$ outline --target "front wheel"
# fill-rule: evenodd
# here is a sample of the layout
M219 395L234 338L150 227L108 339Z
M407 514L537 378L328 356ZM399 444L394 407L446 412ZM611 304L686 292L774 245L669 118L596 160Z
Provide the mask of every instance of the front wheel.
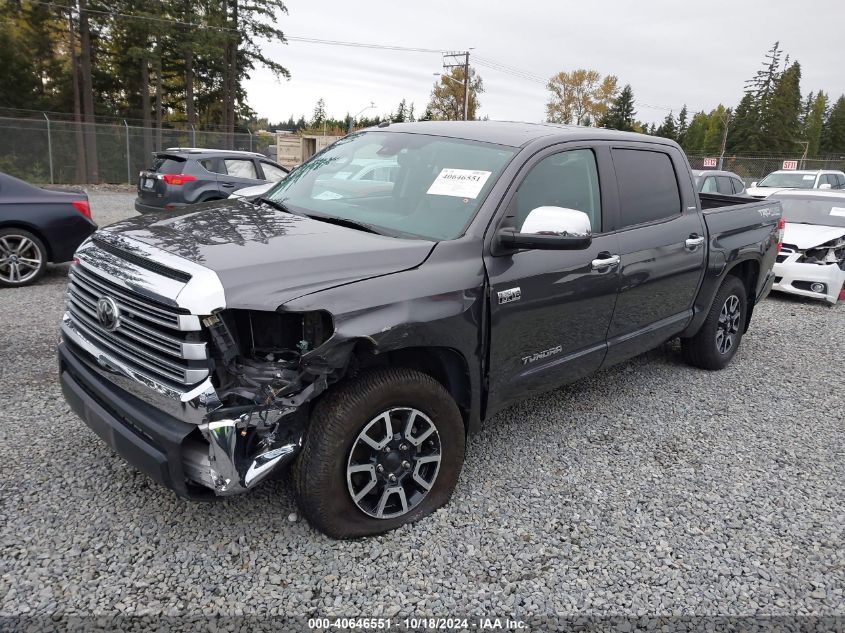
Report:
M682 349L685 360L690 364L704 369L715 370L724 368L736 354L743 336L747 314L747 300L745 286L739 278L729 275L723 282L717 293L706 319L697 333L691 338L682 339Z
M464 459L465 429L457 405L443 386L426 374L405 368L389 368L367 372L339 387L319 402L313 412L301 454L294 465L293 478L299 505L304 515L314 527L334 538L351 538L381 533L425 517L448 501L457 482Z

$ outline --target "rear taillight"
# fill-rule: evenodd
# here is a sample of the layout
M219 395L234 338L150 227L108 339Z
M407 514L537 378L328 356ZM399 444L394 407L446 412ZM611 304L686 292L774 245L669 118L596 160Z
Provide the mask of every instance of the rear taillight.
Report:
M783 217L779 218L778 226L777 249L778 254L780 252L782 245L784 236L785 228L785 221Z
M89 204L87 200L77 200L70 203L84 216L90 220L92 218Z
M183 174L165 174L161 177L167 184L179 186L189 182L193 182L197 180L195 176L191 175Z

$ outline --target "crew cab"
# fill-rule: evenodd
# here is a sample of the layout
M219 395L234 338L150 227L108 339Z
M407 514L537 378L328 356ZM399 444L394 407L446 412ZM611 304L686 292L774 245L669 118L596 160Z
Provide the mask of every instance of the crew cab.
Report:
M108 445L149 476L187 498L216 498L245 492L292 466L292 486L305 517L322 532L340 538L380 533L429 514L449 500L464 462L465 438L507 405L586 376L680 336L685 360L709 371L725 367L737 352L758 303L770 292L781 227L779 203L697 193L686 157L674 141L605 129L499 122L420 122L382 125L344 137L291 172L261 199L227 201L163 215L144 215L101 229L78 250L70 275L68 312L63 317L59 356L62 388L71 407ZM326 187L363 158L395 162L389 185L362 190Z

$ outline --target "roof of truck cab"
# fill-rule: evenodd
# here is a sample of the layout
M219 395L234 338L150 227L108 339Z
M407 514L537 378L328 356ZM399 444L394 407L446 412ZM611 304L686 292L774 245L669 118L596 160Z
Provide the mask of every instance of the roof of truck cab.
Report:
M410 123L392 123L386 126L373 126L366 131L400 132L404 133L425 134L491 143L519 148L538 139L549 137L562 141L571 140L599 140L642 141L675 145L675 143L667 139L635 133L599 128L547 123L535 123L504 121L421 121Z

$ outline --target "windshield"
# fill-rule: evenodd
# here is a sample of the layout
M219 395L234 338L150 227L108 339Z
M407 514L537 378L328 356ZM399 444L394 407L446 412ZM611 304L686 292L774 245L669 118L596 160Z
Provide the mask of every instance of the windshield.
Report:
M757 184L761 187L776 187L789 188L812 189L816 178L816 174L788 173L775 173L770 174Z
M811 224L845 228L845 197L821 200L817 199L806 199L788 197L772 196L772 200L780 200L783 210L783 217L786 222Z
M433 240L447 240L459 237L477 212L479 206L515 152L513 148L465 140L425 135L374 131L354 134L341 139L294 170L264 196L274 202L284 204L291 212L351 221L372 227L388 235L421 237Z

